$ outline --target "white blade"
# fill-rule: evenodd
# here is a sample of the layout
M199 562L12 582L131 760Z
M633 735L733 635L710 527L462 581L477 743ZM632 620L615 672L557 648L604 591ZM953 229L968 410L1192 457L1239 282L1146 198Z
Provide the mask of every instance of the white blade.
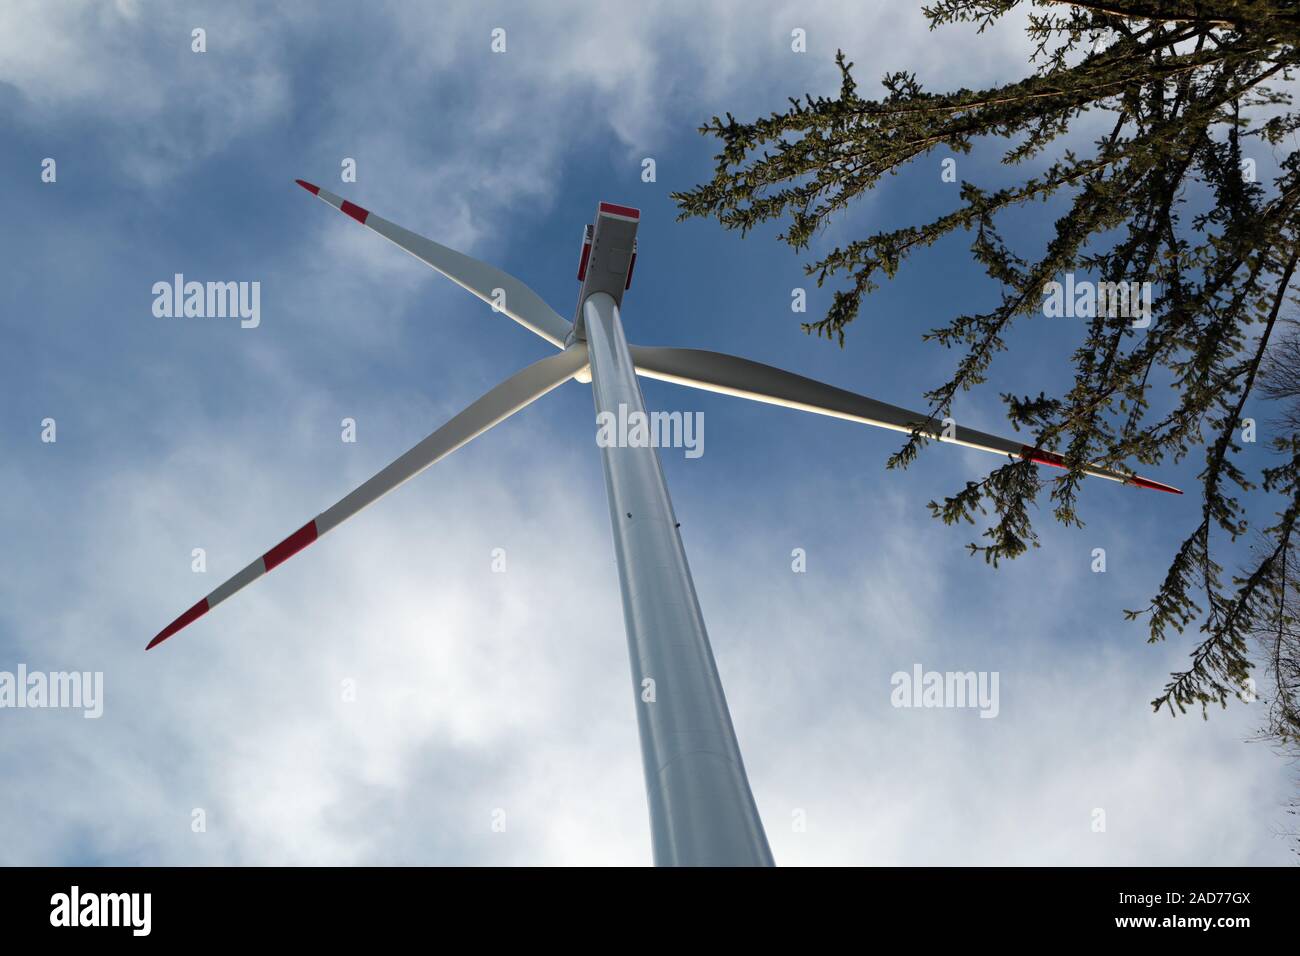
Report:
M146 649L152 648L355 514L493 426L571 378L588 364L588 346L580 344L528 366L487 393L377 474L260 557L182 614L153 638Z
M924 413L910 411L767 365L723 353L682 348L630 346L630 351L639 375L655 379L909 433L916 430L936 440L1058 467L1066 466L1061 456L1015 441L959 426L952 430L952 437L945 437L942 422L931 419ZM1087 474L1155 490L1181 494L1179 489L1132 474L1088 465L1083 470Z
M295 180L302 187L400 247L451 280L557 347L562 349L571 326L522 281L494 267L425 238L308 182Z

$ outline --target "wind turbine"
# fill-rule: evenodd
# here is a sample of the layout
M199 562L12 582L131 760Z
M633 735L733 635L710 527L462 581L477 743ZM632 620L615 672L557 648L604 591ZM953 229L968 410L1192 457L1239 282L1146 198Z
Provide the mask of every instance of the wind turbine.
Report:
M403 249L560 350L507 378L359 487L281 541L175 619L147 644L156 646L369 505L490 428L570 379L591 383L597 413L646 413L637 375L904 432L918 432L939 441L1063 468L1064 460L1051 452L960 426L944 431L932 418L767 365L723 353L671 347L628 346L619 313L635 265L639 210L601 201L594 223L586 227L578 272L581 287L574 322L566 321L519 279L408 230L313 184L297 179L298 185ZM773 859L749 785L656 449L648 445L601 449L628 641L650 817L654 863L658 865L773 865ZM1170 486L1121 471L1089 465L1085 473L1138 487L1182 494ZM641 698L644 680L654 680L654 701Z

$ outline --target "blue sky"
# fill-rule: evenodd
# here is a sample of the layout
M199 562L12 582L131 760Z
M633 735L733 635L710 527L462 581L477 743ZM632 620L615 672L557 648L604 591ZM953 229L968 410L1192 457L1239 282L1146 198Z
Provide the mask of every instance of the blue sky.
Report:
M928 86L969 86L1020 75L1028 47L1016 30L931 32L908 4L675 4L605 16L582 4L310 5L279 12L247 4L10 4L0 34L6 282L0 285L0 538L0 670L103 670L106 713L96 722L67 711L0 711L2 863L646 863L650 856L634 712L589 390L572 382L465 448L147 656L142 647L166 621L549 346L292 185L300 176L521 277L566 317L573 312L580 231L602 199L642 209L636 277L623 312L631 341L729 350L907 407L946 377L955 356L920 341L921 333L996 296L959 240L928 251L869 301L843 350L800 332L790 289L807 285L811 318L830 302L768 231L743 239L707 221L677 222L669 193L710 175L713 147L694 127L725 109L743 117L781 108L786 96L835 91L834 47L843 45L867 91L885 70L914 69ZM1146 602L1196 515L1199 501L1088 482L1082 532L1041 525L1044 547L996 572L964 553L972 532L933 522L924 505L997 464L979 453L932 447L909 472L885 472L897 435L646 381L650 406L705 413L705 455L662 455L757 801L779 863L1279 864L1289 856L1280 828L1293 771L1251 737L1259 717L1241 702L1205 721L1152 715L1147 704L1186 656L1191 638L1152 647L1120 611ZM1025 330L982 390L959 401L961 423L1006 434L997 393L1055 388L1078 327L1044 320ZM820 241L826 243L944 209L957 197L932 155L859 204ZM1000 673L1000 716L892 708L889 675L912 668ZM153 317L151 286L180 272L190 279L261 282L261 323ZM982 155L958 158L959 177L990 184L1008 175ZM1022 216L1014 237L1027 244L1046 236L1050 215ZM1200 457L1151 476L1193 489ZM339 441L341 418L357 420L358 443ZM808 53L790 52L791 29L807 29ZM339 182L342 158L357 159L357 183ZM206 28L208 53L190 52L192 28ZM1107 573L1090 573L1093 548L1107 548ZM40 182L42 158L57 159L57 183ZM791 549L808 552L808 573L791 573ZM206 548L208 573L190 571L193 547ZM43 418L57 420L57 443L39 441ZM507 30L507 53L489 51L494 27ZM506 550L508 572L491 573L491 550ZM641 182L643 158L655 158L657 182Z

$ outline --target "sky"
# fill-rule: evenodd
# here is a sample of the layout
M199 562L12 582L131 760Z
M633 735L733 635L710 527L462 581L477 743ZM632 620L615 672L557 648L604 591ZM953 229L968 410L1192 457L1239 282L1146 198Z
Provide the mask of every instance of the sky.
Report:
M570 382L437 465L156 649L143 647L174 616L550 346L292 184L306 178L412 230L506 269L571 316L581 232L601 199L642 209L635 281L622 310L630 341L730 351L910 408L948 375L956 356L922 342L921 333L997 295L960 239L930 249L868 301L843 350L798 329L830 304L770 229L743 238L709 221L678 222L670 195L710 176L714 146L695 131L714 114L762 115L805 93L834 94L837 46L852 60L865 95L886 71L910 69L930 88L971 87L1021 76L1030 47L1014 20L980 36L962 26L933 32L911 4L877 2L686 2L611 8L581 4L12 2L0 14L4 282L0 286L0 670L102 672L103 716L87 720L78 709L0 709L0 864L298 864L647 865L649 831L623 622L589 387ZM1145 605L1199 514L1199 501L1088 481L1081 495L1086 528L1062 530L1040 509L1041 548L995 571L964 550L979 529L943 527L925 507L998 464L979 452L931 446L907 472L884 470L901 435L646 380L649 407L704 414L705 454L660 453L757 804L780 865L1281 865L1293 857L1283 829L1295 769L1257 741L1261 702L1172 719L1148 706L1193 647L1194 633L1154 646L1121 611ZM960 423L1007 435L998 393L1059 388L1062 350L1083 328L1046 318L1025 330L983 388L958 400ZM831 244L951 207L958 186L942 182L936 152L857 203L817 241ZM152 286L179 273L192 280L260 282L260 322L154 316ZM894 707L892 675L923 670L998 674L997 717L969 708ZM957 158L959 178L994 184L1010 174L982 153ZM1194 490L1197 457L1150 475ZM1012 239L1041 243L1051 217L1024 216ZM807 288L808 315L791 313L794 288ZM356 442L341 441L343 418L356 421Z

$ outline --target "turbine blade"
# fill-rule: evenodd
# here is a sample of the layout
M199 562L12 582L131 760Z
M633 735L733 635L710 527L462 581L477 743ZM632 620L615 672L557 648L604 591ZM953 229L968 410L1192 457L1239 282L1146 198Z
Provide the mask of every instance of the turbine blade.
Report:
M909 433L916 429L936 440L1058 467L1066 467L1062 456L1019 442L957 425L951 437L944 437L942 424L923 413L911 411L767 365L723 353L681 348L630 346L630 350L639 375L650 378ZM1150 489L1183 494L1174 487L1129 473L1090 465L1083 469L1086 474Z
M539 295L520 280L492 266L425 238L346 200L339 196L303 180L295 180L300 186L400 247L468 291L557 347L562 349L572 325L552 309Z
M151 640L146 649L154 647L360 511L474 438L571 378L588 364L587 345L579 344L530 365L488 392L374 476L254 561L178 617Z

